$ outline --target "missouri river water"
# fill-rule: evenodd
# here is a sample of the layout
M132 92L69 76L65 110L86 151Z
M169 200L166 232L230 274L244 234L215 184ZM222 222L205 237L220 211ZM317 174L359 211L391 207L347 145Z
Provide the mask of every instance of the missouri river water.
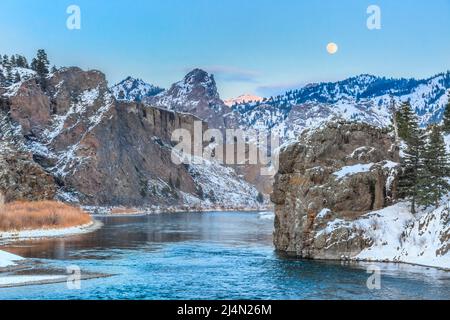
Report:
M79 290L68 289L66 283L0 289L0 299L416 299L450 299L450 273L434 269L408 265L386 264L375 264L381 271L381 289L368 289L366 282L373 273L367 273L368 264L308 261L291 258L276 253L272 245L273 220L270 214L252 213L193 213L167 214L142 216L98 217L104 223L104 227L92 233L60 239L49 239L15 243L0 248L36 261L52 268L63 269L67 266L76 265L84 272L115 274L111 277L83 281Z

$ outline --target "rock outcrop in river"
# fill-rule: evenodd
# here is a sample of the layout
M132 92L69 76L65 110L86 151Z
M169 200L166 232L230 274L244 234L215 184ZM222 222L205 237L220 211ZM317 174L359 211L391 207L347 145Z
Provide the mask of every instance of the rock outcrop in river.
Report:
M323 232L330 222L342 220L347 221L355 220L369 212L383 208L393 203L396 198L397 184L397 170L399 154L392 137L387 131L364 124L339 122L329 124L318 130L305 132L297 142L289 145L283 149L280 155L280 168L275 180L274 191L271 197L276 206L274 241L276 248L282 251L291 252L306 258L339 259L344 256L354 256L371 245L370 240L345 228L339 228L331 233Z

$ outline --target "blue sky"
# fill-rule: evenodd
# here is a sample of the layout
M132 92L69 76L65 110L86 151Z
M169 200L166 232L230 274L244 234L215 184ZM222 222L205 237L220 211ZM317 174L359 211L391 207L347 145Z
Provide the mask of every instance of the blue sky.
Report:
M417 1L407 0L277 0L97 0L2 0L0 14L0 54L22 53L30 58L38 48L45 48L54 64L61 66L77 65L83 68L98 69L105 72L111 84L131 75L164 87L182 78L187 71L195 67L203 68L215 74L221 96L227 98L244 93L267 95L276 93L311 82L340 79L362 73L399 77L427 77L450 69L450 0ZM381 7L382 30L370 30L366 28L367 8L371 3ZM81 8L81 30L66 29L67 7L73 3ZM338 43L339 52L330 56L325 49L328 42Z

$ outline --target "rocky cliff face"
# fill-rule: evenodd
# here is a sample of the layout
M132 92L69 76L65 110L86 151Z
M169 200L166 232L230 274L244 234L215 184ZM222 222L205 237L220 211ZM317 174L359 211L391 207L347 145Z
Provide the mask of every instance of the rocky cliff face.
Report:
M240 180L237 175L212 164L205 171L196 170L195 166L173 164L171 157L173 145L170 137L174 129L183 128L193 133L194 122L200 121L197 117L138 103L118 102L110 92L104 75L97 71L84 71L78 68L65 68L49 76L45 91L31 78L3 92L1 105L2 115L9 126L8 130L2 128L0 135L4 144L15 139L20 141L20 149L28 155L27 161L33 166L20 171L23 177L40 176L32 180L41 183L45 177L55 181L57 185L44 192L46 197L51 197L56 191L59 199L89 205L112 206L180 206L185 204L216 207L227 206L227 197L203 191L220 187L214 184L219 182L205 178L215 172L224 179L235 182L231 192L240 194L242 206L253 207L256 203L256 190ZM18 147L13 143L8 146L18 152ZM11 188L3 182L0 186L4 189ZM16 161L24 157L12 156ZM5 167L11 168L8 162Z
M44 171L39 165L34 162L30 154L17 152L13 152L6 155L0 155L0 193L4 195L6 201L25 200L41 200L52 199L56 193L56 185L52 176Z
M43 170L43 168L35 162L30 152L27 152L23 139L17 133L2 108L0 108L0 194L4 195L6 201L11 201L27 199L34 200L40 200L51 199L55 196L57 188L56 184L52 176Z
M396 199L397 179L397 164L399 156L392 137L385 131L365 124L349 123L330 123L317 131L305 132L297 143L293 143L284 148L280 155L280 169L275 179L274 190L271 197L275 204L276 218L275 222L274 243L278 250L290 252L305 258L339 259L344 256L354 256L372 244L369 239L346 228L339 228L330 233L324 232L335 221L353 221L372 211L384 208Z

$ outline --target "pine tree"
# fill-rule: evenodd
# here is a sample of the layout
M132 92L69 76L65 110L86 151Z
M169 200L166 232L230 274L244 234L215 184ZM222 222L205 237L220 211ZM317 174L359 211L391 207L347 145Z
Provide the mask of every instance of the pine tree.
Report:
M45 77L49 74L49 69L48 69L50 64L46 53L44 49L39 49L37 53L37 57L32 60L31 68L41 77Z
M415 113L413 111L409 102L404 102L401 106L399 111L397 111L395 115L398 128L398 136L404 140L408 140L409 136L411 132L411 126L417 126L417 121Z
M20 55L17 55L16 58L16 63L17 67L25 68L29 68L28 63L25 57Z
M419 183L424 173L423 172L424 165L421 157L423 153L424 146L422 141L423 135L418 125L417 119L415 115L412 111L409 102L402 105L401 123L399 123L399 134L401 138L403 138L406 145L401 162L401 173L399 179L399 190L400 196L411 200L411 211L414 215L416 211L416 205L419 192Z
M5 68L6 74L6 85L9 86L14 83L14 76L13 74L11 65L8 63Z
M443 131L448 134L450 134L450 91L448 95L449 100L445 108L443 118Z
M450 191L450 185L446 179L450 174L450 165L445 143L439 126L433 125L430 129L430 133L427 142L425 150L423 154L424 164L423 174L420 175L419 188L418 203L427 207L433 205L438 206L442 196Z
M16 58L13 54L10 59L10 63L12 67L17 67L17 63Z
M3 56L2 63L3 67L6 67L6 65L9 65L9 58L6 54Z
M6 81L6 77L4 75L2 70L0 70L0 87L6 87L7 85Z
M18 83L21 82L21 77L18 71L16 71L14 78L14 83Z
M37 52L37 56L32 61L31 68L37 73L39 82L42 88L45 90L46 86L46 79L49 73L49 66L50 64L46 53L44 49L39 49Z
M398 124L399 117L401 117L401 114L398 113L395 101L393 97L391 95L391 103L389 109L390 113L394 116L392 116L392 121L395 138L395 142L398 143L399 139Z
M259 191L256 199L259 203L263 203L264 201L264 197L262 193L260 192Z

